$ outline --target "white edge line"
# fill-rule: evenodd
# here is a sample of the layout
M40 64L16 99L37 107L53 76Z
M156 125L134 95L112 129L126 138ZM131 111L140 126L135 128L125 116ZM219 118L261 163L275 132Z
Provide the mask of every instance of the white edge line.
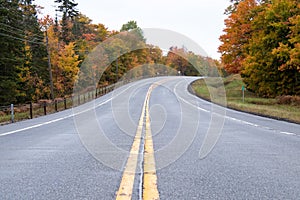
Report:
M294 133L281 131L280 133L288 135L297 135Z
M84 110L75 114L74 113L70 115L60 118L59 118L49 121L31 126L25 128L19 129L13 131L7 132L0 134L0 137L3 136L12 134L23 131L49 124L66 119L67 118L73 117L75 116L96 108L105 104L112 100L112 98L110 98L105 101L100 103L96 106L95 107ZM212 113L211 111L204 109L191 103L180 97L176 91L176 89L181 82L183 82L184 81L179 81L175 86L173 90L177 97L179 98L186 103L204 112L208 113ZM260 126L256 124L252 123L242 120L237 119L232 117L226 116L224 116L225 118L230 120L235 121L252 126L256 127L260 127L264 128L269 129L269 127ZM297 134L289 132L280 131L280 133L288 135L293 135L293 136L297 135ZM133 85L127 88L116 96L115 97L119 96L121 94L133 86ZM218 115L220 114L216 113L214 113Z
M184 82L182 81L181 81L177 83L174 88L174 92L178 98L179 98L186 103L199 110L203 111L207 113L212 113L212 111L204 109L191 103L187 101L181 97L180 97L176 91L176 89L181 82ZM253 123L238 119L231 117L225 115L224 117L227 119L238 122L251 126L264 128L265 129L270 129L269 127L261 126L257 124ZM297 134L289 132L286 132L278 130L281 134L292 135L292 136L296 136ZM214 113L218 115L220 114L216 113ZM225 108L223 109L227 109L229 108Z
M68 115L64 117L59 118L49 121L34 125L20 129L15 130L3 133L0 134L0 137L12 134L19 132L28 130L30 129L39 127L45 125L60 121L83 113L96 108L105 104L112 100L112 97L100 103L95 106L95 107L84 110L75 114ZM115 96L114 97L114 98L117 97L123 93L127 90L137 84L132 84L132 85L128 87ZM94 101L96 100L95 98ZM87 103L89 103L88 101Z
M0 134L0 138L2 136L13 134L18 132L25 131L30 129L39 127L45 125L60 121L83 113L98 107L103 105L107 103L113 99L111 98L107 100L101 103L100 103L96 106L92 108L87 109L80 112L73 114L75 113L66 116L64 117L59 118L49 121L38 124L31 126L26 127L21 129L19 129L12 131L7 132Z

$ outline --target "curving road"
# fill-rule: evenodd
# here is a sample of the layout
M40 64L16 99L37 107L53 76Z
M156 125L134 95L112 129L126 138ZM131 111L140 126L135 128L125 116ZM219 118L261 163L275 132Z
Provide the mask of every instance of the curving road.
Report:
M125 85L102 97L73 109L34 119L0 127L0 199L145 199L151 198L170 199L300 199L300 125L285 122L247 114L220 107L191 95L187 90L189 83L196 79L195 77L160 77L142 80Z

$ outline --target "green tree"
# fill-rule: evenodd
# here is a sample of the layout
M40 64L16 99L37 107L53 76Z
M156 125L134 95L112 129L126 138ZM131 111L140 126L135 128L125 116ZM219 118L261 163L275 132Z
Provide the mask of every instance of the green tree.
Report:
M138 28L137 22L135 21L128 21L127 23L122 25L122 27L120 31L122 32L123 31L128 31L133 30L137 28Z
M123 24L121 29L120 32L128 31L129 32L134 32L140 39L145 41L145 38L144 38L142 29L138 26L136 21L129 21L125 24Z
M20 70L24 63L24 53L25 47L24 43L25 39L25 33L23 27L23 15L20 9L19 5L19 1L15 0L7 1L9 0L0 0L0 59L0 104L5 105L16 102L19 92L18 82L20 81L18 74L19 74Z
M73 38L72 31L74 19L78 14L79 13L76 9L76 7L78 4L73 0L55 0L55 3L61 4L58 6L58 10L63 13L62 19L61 22L61 33L60 37L62 41L63 41L67 44L72 41L73 41Z

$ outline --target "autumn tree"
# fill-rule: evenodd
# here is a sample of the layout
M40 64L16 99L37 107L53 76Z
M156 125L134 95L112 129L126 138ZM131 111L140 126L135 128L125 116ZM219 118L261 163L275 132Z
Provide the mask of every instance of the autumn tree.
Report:
M175 46L176 47L171 47L166 57L166 61L165 64L173 68L181 75L192 76L205 75L207 76L212 66L206 61L208 60L200 55L195 55L192 51L188 51L185 47L179 48Z
M252 24L253 34L248 46L249 52L245 60L242 74L249 90L251 90L262 96L292 95L299 95L300 93L299 46L299 17L300 11L299 2L296 0L274 0L270 3L261 5L261 12L254 18Z
M39 98L43 98L47 97L46 93L41 91L45 91L44 87L48 87L45 84L49 83L49 74L47 68L47 59L46 61L47 54L46 45L44 41L44 34L41 29L40 23L38 22L37 11L37 6L33 4L33 0L23 0L21 5L19 4L21 10L23 14L24 36L25 40L25 61L24 66L20 69L20 73L19 75L22 81L19 85L24 89L18 93L23 98L19 99L20 102L35 100Z
M57 77L57 81L55 83L56 90L59 96L63 97L63 96L67 95L72 94L74 85L79 71L79 66L80 60L78 60L78 55L76 55L74 50L75 46L75 44L71 42L72 43L70 43L60 50L57 62L59 74L60 76Z
M71 42L67 45L62 41L59 40L59 38L55 32L55 25L51 19L48 22L50 26L47 30L50 57L51 63L51 70L53 77L54 92L56 97L62 97L71 94L73 90L73 86L76 80L79 69L79 65L81 61L75 51L75 43Z
M225 34L220 37L220 40L222 43L219 48L219 52L221 53L221 59L225 69L231 73L240 73L243 67L242 64L248 52L248 48L247 46L251 37L252 32L251 23L256 14L256 10L255 9L257 6L256 0L246 0L242 1L235 1L233 6L228 8L230 15L225 21L226 28L224 30Z
M110 64L107 69L103 74L101 78L100 83L112 83L117 81L127 72L135 67L140 65L146 63L147 61L148 50L146 50L146 45L143 34L141 30L133 20L122 26L121 32L111 32L111 38L108 38L109 41L107 46L104 48L108 59Z
M103 79L109 83L115 82L127 71L131 69L136 66L137 66L140 56L138 52L142 52L138 49L144 49L145 45L144 41L140 39L140 36L134 32L125 32L125 31L118 34L119 35L112 36L112 39L105 48L105 51L110 64L107 71L103 74L102 80Z
M222 63L227 72L232 73L241 73L243 77L248 89L256 93L261 96L273 96L289 94L300 94L299 81L300 80L299 69L300 58L299 53L299 9L300 11L299 1L295 0L263 0L259 1L249 0L240 1L231 0L235 4L227 10L230 15L225 21L225 34L220 37L222 43L219 49L222 55Z
M91 19L81 13L75 17L73 31L74 38L76 42L75 49L77 55L79 55L79 59L84 60L88 54L90 52L101 42L105 40L109 36L109 32L106 27L102 24L93 24Z
M290 78L290 82L291 80L294 84L285 89L290 90L294 93L299 94L300 86L300 2L296 7L297 1L292 1L288 3L288 7L289 11L290 17L277 25L282 28L284 28L284 24L289 30L287 41L280 41L279 46L275 49L273 49L272 54L275 55L276 59L279 64L279 70L283 73L289 73L291 77Z
M186 70L187 68L190 64L186 58L184 57L188 54L187 53L184 48L172 47L170 47L170 49L167 55L166 64L178 71L180 74L185 75Z

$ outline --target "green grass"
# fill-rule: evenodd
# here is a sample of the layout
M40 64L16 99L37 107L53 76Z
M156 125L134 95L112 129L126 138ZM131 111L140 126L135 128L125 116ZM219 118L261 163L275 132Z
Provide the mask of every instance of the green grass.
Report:
M264 116L271 117L277 119L281 119L297 123L300 123L300 106L294 105L288 105L278 104L278 100L275 98L264 98L258 97L253 93L246 90L245 93L245 98L243 103L242 92L241 88L244 84L241 77L238 75L233 75L228 77L221 80L221 78L208 78L205 80L201 79L196 81L192 83L192 87L196 95L202 98L234 109L251 113ZM217 99L215 94L221 96L223 95L225 100L225 95L226 93L226 102L224 102L218 98ZM225 88L225 94L224 93Z

